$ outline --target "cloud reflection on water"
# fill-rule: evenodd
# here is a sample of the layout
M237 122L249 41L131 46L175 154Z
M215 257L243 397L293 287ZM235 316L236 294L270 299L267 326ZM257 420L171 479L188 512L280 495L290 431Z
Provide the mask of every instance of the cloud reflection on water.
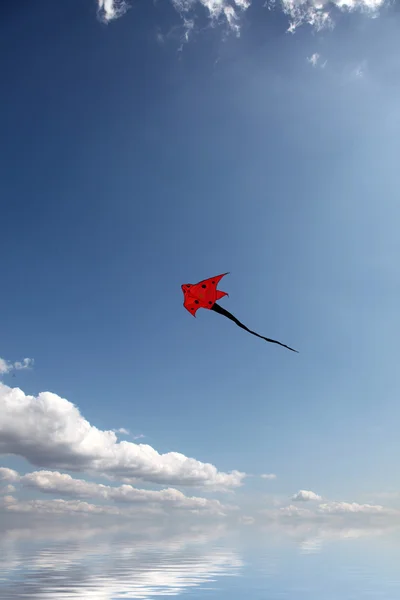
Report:
M21 520L0 525L0 600L19 600L26 597L35 600L110 600L131 599L146 600L170 596L239 600L261 590L270 597L293 598L312 600L331 599L330 590L346 600L354 597L353 593L375 594L386 600L392 598L391 593L400 593L400 584L394 559L397 554L399 530L396 523L391 527L384 523L316 523L305 522L266 523L238 528L208 523L193 525L188 522L176 523L126 523L95 520L58 521L46 519L24 524Z
M57 600L76 600L80 599L113 600L130 598L145 599L163 595L167 596L179 595L189 588L197 587L213 581L222 576L239 574L243 562L235 551L217 545L221 531L217 528L194 529L178 533L156 530L131 530L118 526L102 527L75 527L15 528L3 530L0 541L0 595L3 600L16 600L22 598Z

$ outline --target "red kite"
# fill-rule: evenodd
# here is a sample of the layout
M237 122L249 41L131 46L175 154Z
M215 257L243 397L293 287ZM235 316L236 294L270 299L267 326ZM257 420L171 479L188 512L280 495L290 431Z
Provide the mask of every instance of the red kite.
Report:
M184 306L194 317L196 312L200 308L205 308L211 310L228 318L248 332L269 342L278 344L294 352L299 352L280 342L260 335L249 329L244 325L230 313L215 302L228 294L226 292L220 291L216 288L219 282L227 273L220 275L201 281L196 284L184 284L181 286L184 296Z

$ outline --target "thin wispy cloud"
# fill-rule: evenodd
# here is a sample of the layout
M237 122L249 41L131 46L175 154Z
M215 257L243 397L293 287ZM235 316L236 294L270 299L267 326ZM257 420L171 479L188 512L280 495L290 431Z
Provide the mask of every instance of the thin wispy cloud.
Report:
M255 522L255 518L250 515L244 515L239 518L239 523L246 526L253 525Z
M241 13L247 10L252 3L247 0L234 0L231 2L227 0L171 0L172 4L181 17L187 20L189 16L189 20L193 23L197 15L198 8L202 7L213 25L218 23L227 24L229 28L237 34L240 32L240 17Z
M308 56L307 61L315 68L319 67L319 68L323 69L326 67L327 61L328 60L321 61L321 57L319 53L314 53L309 57Z
M334 0L330 2L313 0L269 0L265 2L254 0L170 0L172 5L183 20L185 24L190 24L190 27L185 27L185 37L189 39L189 34L194 28L196 19L205 11L210 23L214 26L218 24L225 25L236 35L240 35L241 20L244 13L254 5L260 5L266 8L279 7L288 18L289 22L288 31L293 33L301 26L306 24L318 31L327 28L333 28L335 23L333 13L337 11L348 13L357 11L369 17L376 17L383 6L388 3L388 0ZM125 0L97 0L98 14L102 21L107 22L113 21L127 12L129 5Z
M319 60L320 56L318 53L314 53L307 59L310 64L314 67L316 67Z
M146 437L143 433L138 434L132 434L130 430L126 428L122 427L121 428L113 429L112 431L118 435L118 434L122 436L129 436L134 440L138 440L143 439Z
M0 357L0 376L8 374L14 371L24 370L31 369L34 364L34 359L30 358L25 358L21 361L17 361L13 363L4 359Z
M260 477L265 480L275 480L277 478L276 474L272 473L267 473L265 474L261 474L261 476Z
M285 15L287 15L289 22L288 32L294 33L301 25L308 25L318 31L328 28L333 28L335 24L333 14L336 10L345 13L358 11L363 14L370 17L376 17L379 13L380 8L387 3L387 0L334 0L329 2L316 0L280 0L280 5Z
M351 77L355 79L363 79L366 75L368 67L367 61L364 60L352 69L351 73Z

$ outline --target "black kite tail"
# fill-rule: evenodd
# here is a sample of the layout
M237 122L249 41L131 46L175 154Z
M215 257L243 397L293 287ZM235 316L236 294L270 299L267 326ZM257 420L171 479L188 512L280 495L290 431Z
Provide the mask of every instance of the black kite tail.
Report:
M225 309L216 303L214 303L211 309L212 310L228 318L238 325L238 326L242 328L248 332L268 342L274 343L282 346L294 352L298 353L298 351L278 341L262 336L255 332L249 329L244 325L235 317L229 312Z

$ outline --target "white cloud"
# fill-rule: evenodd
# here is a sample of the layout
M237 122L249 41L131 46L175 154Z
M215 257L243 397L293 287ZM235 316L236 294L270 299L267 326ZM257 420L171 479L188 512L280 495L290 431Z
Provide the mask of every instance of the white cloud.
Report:
M34 359L30 358L25 358L21 361L17 361L13 363L9 362L2 358L0 358L0 375L7 374L14 370L24 370L32 368L34 364Z
M115 487L74 478L69 475L54 471L36 471L20 476L17 472L10 469L0 468L0 480L18 482L24 486L45 493L64 496L71 496L79 498L94 498L128 504L157 505L167 508L193 511L197 512L202 511L207 513L222 516L226 515L224 511L230 508L223 505L218 500L187 496L180 491L173 488L168 488L160 490L151 490L137 489L130 485L123 485Z
M127 12L128 8L128 3L124 0L97 0L98 8L98 16L103 22L107 23L118 18Z
M328 503L319 504L318 511L324 514L341 515L359 513L370 515L400 515L399 511L385 507L381 505L376 505L340 502L328 502Z
M34 363L34 359L30 358L24 358L22 362L20 362L18 361L14 363L14 368L17 370L22 370L32 368Z
M362 79L366 76L368 69L368 64L366 60L364 60L355 66L351 71L348 78L351 80L352 79Z
M247 515L244 515L239 518L239 523L243 524L244 525L253 525L255 522L255 518L251 516Z
M120 427L122 428L113 429L112 431L117 434L128 436L130 436L134 440L144 439L146 436L143 434L131 434L130 430L126 429L128 428Z
M376 16L383 5L387 4L389 0L280 0L280 5L283 12L289 19L288 31L293 33L300 25L307 24L317 30L334 27L334 22L332 16L334 10L345 12L359 11L372 17ZM240 31L240 14L246 11L252 4L252 0L170 0L173 6L185 22L185 35L186 41L191 30L193 29L198 7L204 8L212 24L224 22L238 35ZM108 22L121 16L128 10L128 2L124 0L97 0L98 13L102 21ZM276 4L276 0L266 0L264 6L268 8ZM190 28L186 27L189 22Z
M288 506L279 508L278 510L278 514L279 516L288 517L308 517L312 514L310 510L297 507L299 506L290 505Z
M388 2L385 0L334 0L330 2L326 0L281 0L283 12L289 17L290 24L288 30L289 32L293 32L300 26L306 23L317 30L335 26L331 14L332 9L350 12L359 11L373 17L377 15L381 7Z
M0 374L5 374L9 372L12 368L12 365L6 361L2 358L0 358Z
M338 530L349 530L356 532L363 528L367 530L381 528L400 527L400 510L379 505L363 504L355 502L327 501L322 503L315 504L311 503L307 508L291 505L278 508L268 508L262 510L258 513L270 526L274 524L280 527L293 527L298 530L304 527L305 531L313 527Z
M307 61L314 67L316 67L318 62L320 58L320 55L317 53L315 53L310 56L312 57L307 58Z
M261 477L262 479L271 480L275 480L277 478L276 474L272 473L268 473L270 474L262 474Z
M11 485L13 484L8 484L8 485L0 487L0 494L11 494L15 492L16 490L15 486Z
M281 4L283 11L289 18L289 24L288 31L292 33L300 26L304 24L308 24L318 31L333 26L333 22L327 7L329 3L323 0L319 2L314 0L281 0Z
M20 476L18 472L14 470L8 468L2 467L0 467L0 481L17 482L20 478Z
M186 31L186 37L194 25L193 17L195 13L197 6L203 7L206 11L210 20L213 24L224 20L233 31L239 34L239 27L238 23L239 17L239 13L247 10L251 4L251 0L171 0L172 5L184 20ZM123 15L128 9L128 3L124 0L97 0L98 14L101 20L105 22L109 22ZM186 28L189 23L190 27Z
M77 407L67 400L53 393L43 392L36 396L26 395L20 388L11 388L0 382L0 454L11 454L21 456L36 466L80 472L85 471L123 480L128 483L138 479L149 482L173 485L191 486L223 490L234 488L241 485L245 474L235 470L228 473L218 471L214 465L201 462L177 452L159 453L149 445L118 440L114 431L103 431L90 424L80 413Z
M148 515L154 517L167 515L172 518L172 509L183 510L189 515L194 515L202 517L225 517L224 507L216 500L209 500L201 498L179 498L177 490L172 490L176 495L167 490L163 498L150 498L150 503L145 502L145 490L134 490L130 498L129 491L118 489L116 494L105 494L106 500L116 501L116 504L99 504L78 498L70 499L60 498L45 500L36 498L31 500L19 500L13 495L0 495L0 509L8 513L30 513L44 515L42 516L77 514L106 515L128 518L137 516L142 517ZM136 492L144 492L140 499ZM183 513L181 511L178 518L182 517ZM11 488L8 494L12 494ZM9 486L15 490L14 486Z
M77 514L81 513L86 514L102 514L119 515L120 511L117 507L109 506L100 506L77 500L65 500L61 499L49 500L39 500L19 501L12 496L3 497L3 508L10 512L44 514ZM0 507L2 504L0 499Z
M292 498L293 501L301 501L305 502L310 501L320 501L322 500L321 496L320 496L312 491L306 490L299 490Z
M239 34L240 30L239 22L239 15L238 11L242 12L248 9L251 3L249 0L235 0L231 2L228 0L171 0L174 7L186 22L189 15L192 25L191 29L193 29L195 12L198 5L202 6L206 11L209 18L212 24L216 24L222 20L226 22L231 30Z
M358 67L354 72L354 77L357 78L362 78L364 76L364 72L361 67Z

